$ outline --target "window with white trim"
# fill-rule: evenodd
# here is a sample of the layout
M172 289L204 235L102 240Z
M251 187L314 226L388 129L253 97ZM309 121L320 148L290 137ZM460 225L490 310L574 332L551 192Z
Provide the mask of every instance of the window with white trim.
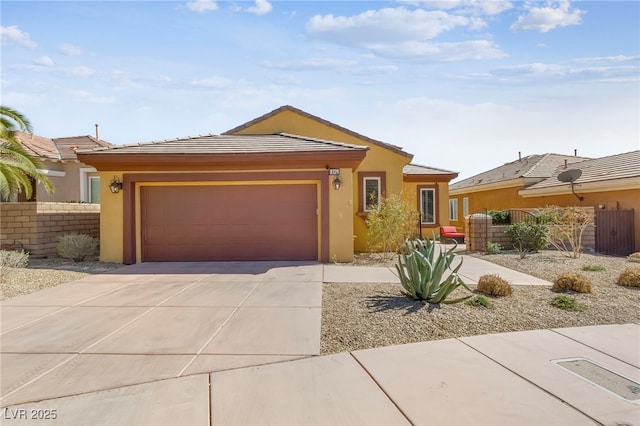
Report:
M436 193L435 188L420 188L420 208L421 224L436 224Z
M100 204L100 176L90 176L89 179L89 202L93 204Z
M363 201L364 211L367 212L371 211L379 207L380 197L381 179L378 177L363 177Z
M464 197L463 200L463 217L467 217L469 214L469 199L468 197Z
M458 199L456 198L452 198L454 199L449 199L449 220L452 221L457 221L458 219Z

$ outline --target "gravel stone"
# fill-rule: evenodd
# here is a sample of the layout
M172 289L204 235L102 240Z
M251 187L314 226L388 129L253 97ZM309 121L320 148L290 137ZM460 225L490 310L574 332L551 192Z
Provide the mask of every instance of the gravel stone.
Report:
M490 308L469 306L462 303L447 305L425 305L404 295L400 284L368 283L329 283L323 285L321 353L326 354L392 345L484 334L540 329L607 324L640 323L640 289L620 286L614 283L621 271L635 265L622 258L585 254L579 259L567 259L559 252L543 251L521 259L514 253L491 255L470 254L482 259L550 281L562 272L578 272L588 277L594 283L593 294L572 293L568 295L587 307L584 312L570 312L551 306L550 302L558 294L550 291L550 286L513 286L513 295L506 297L489 297L491 304ZM369 255L355 260L353 264L391 266L394 261ZM605 271L581 271L584 265L601 265ZM460 287L450 296L454 298L470 294Z

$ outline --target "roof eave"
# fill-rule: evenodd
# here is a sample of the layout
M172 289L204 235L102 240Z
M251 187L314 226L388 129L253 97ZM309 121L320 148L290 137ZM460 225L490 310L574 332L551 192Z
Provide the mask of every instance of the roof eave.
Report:
M403 174L403 181L406 182L449 182L457 177L459 173L443 173L441 174Z
M589 193L607 191L640 190L640 177L631 177L633 178L616 179L582 183L574 183L574 189L576 193ZM565 195L572 194L570 184L561 184L548 187L538 188L527 188L519 190L518 194L524 198L543 196L560 195Z

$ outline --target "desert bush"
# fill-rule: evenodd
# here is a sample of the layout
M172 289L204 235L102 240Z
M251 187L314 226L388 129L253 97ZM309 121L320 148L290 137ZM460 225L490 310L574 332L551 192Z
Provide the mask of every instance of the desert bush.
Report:
M394 195L380 201L379 207L369 212L366 221L370 246L373 250L378 250L391 257L396 250L401 247L406 239L414 237L416 233L419 217L419 213L414 206L409 203L398 196Z
M477 307L485 307L487 308L491 306L491 304L489 300L486 296L482 295L477 295L473 297L464 301L465 304L470 306Z
M0 250L0 266L6 267L19 268L23 268L27 266L29 262L29 254L22 250L18 251L14 250Z
M488 274L480 277L477 286L477 291L484 294L492 296L508 296L512 294L512 288L509 282L508 282L496 274Z
M640 268L634 267L636 268L628 268L623 271L619 276L617 280L617 284L624 286L640 287Z
M550 304L563 310L568 311L581 312L587 309L585 306L577 302L578 301L574 298L563 295L558 295L553 298Z
M497 254L501 253L502 249L502 247L499 243L491 242L487 242L486 249L487 254Z
M99 240L86 234L69 233L58 236L57 252L60 257L77 261L83 261L94 255L97 251L99 246Z
M538 209L538 216L545 218L544 222L548 224L549 234L549 243L558 250L562 252L569 257L575 258L579 258L583 251L583 245L582 243L583 235L587 228L594 225L594 215L592 210L583 209L578 207L569 207L563 208L556 206L548 206L543 209Z
M568 272L561 274L555 279L551 290L556 292L573 291L581 293L592 293L592 283L588 278L581 274Z
M640 252L636 252L631 254L627 257L627 259L628 261L633 262L640 262Z
M548 245L548 231L546 226L541 224L522 222L520 222L508 227L505 232L509 237L514 248L518 251L520 258L524 258L529 253L538 251Z
M490 210L486 213L492 218L492 224L495 225L505 225L510 223L510 214L509 210L504 210L500 211L494 210Z
M446 303L458 303L472 296L471 295L453 300L446 300L450 293L460 286L462 286L471 291L461 279L458 272L462 264L462 257L460 263L453 269L452 265L456 256L454 252L457 244L445 252L441 247L436 258L435 235L432 240L406 240L400 251L396 266L401 282L406 294L414 299L433 304ZM447 278L443 279L447 269L451 271Z

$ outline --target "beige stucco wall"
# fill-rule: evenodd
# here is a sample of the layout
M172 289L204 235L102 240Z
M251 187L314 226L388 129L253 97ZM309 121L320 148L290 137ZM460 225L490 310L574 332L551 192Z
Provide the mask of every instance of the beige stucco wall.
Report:
M37 200L43 202L64 202L89 200L85 197L81 194L81 176L85 181L86 187L85 191L88 191L88 176L98 176L98 173L94 171L81 174L81 169L93 169L92 167L82 163L74 161L70 162L64 162L42 161L42 169L50 171L66 173L64 177L54 176L49 176L49 180L53 183L55 190L53 194L47 193L43 185L38 183L36 190Z

